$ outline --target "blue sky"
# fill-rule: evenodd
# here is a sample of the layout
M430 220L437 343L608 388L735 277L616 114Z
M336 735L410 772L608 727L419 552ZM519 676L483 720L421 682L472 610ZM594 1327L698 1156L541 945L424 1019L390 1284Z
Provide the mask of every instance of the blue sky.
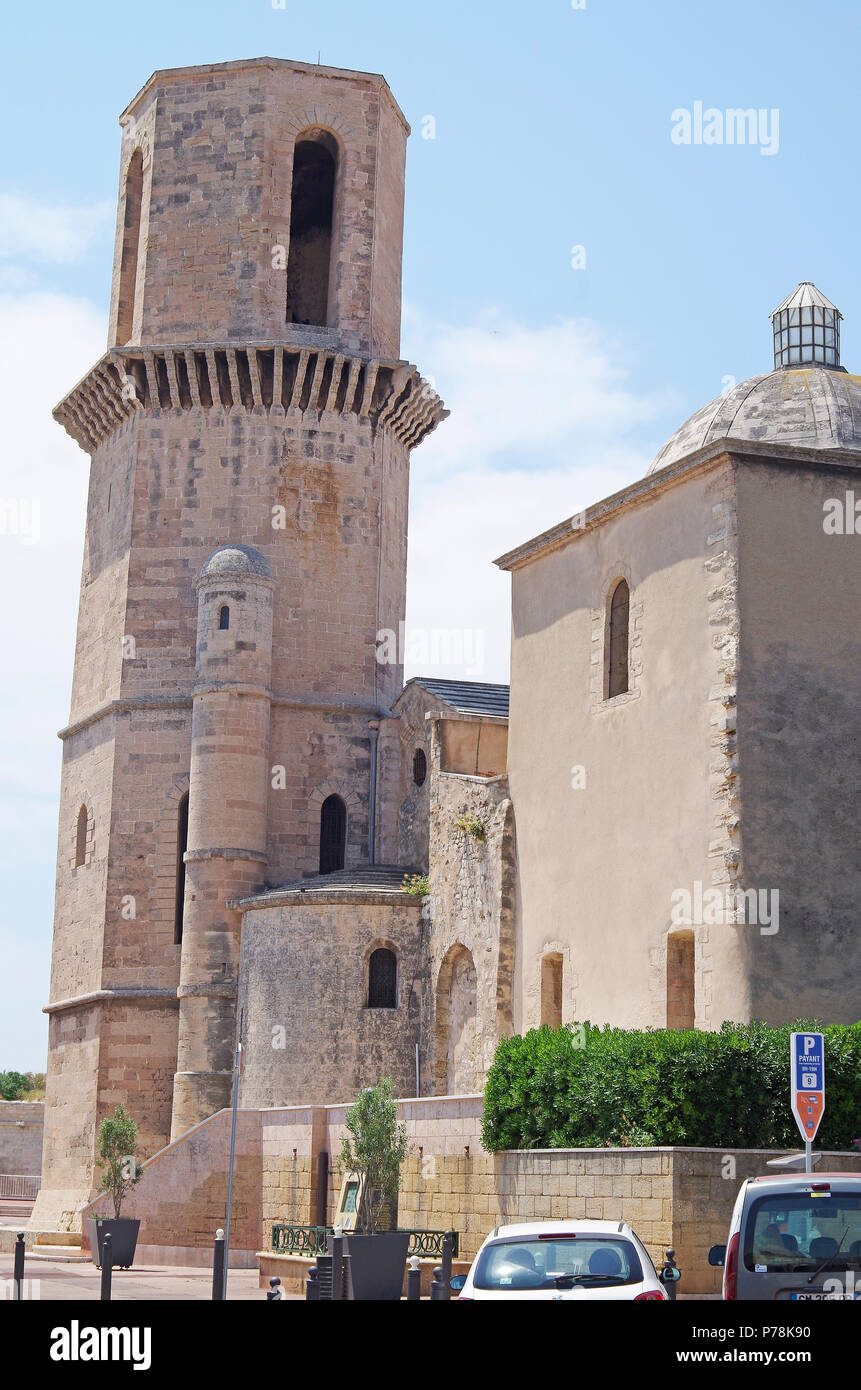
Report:
M769 313L800 279L813 279L844 313L843 360L852 367L859 321L856 217L858 9L854 4L727 0L713 7L671 2L541 0L536 4L331 0L324 6L266 0L152 1L142 10L86 0L78 6L44 3L10 13L0 103L6 136L0 186L0 380L5 397L1 500L20 505L17 535L7 507L0 537L6 660L0 673L0 857L6 912L0 930L4 980L0 1017L0 1067L43 1068L60 758L55 733L67 717L86 485L86 458L50 420L50 408L99 355L105 339L119 149L118 114L155 69L269 54L384 73L413 127L407 166L403 352L433 378L453 416L414 456L407 626L432 644L436 629L472 634L470 676L507 678L508 582L490 563L496 554L638 476L673 427L726 384L771 367ZM673 143L673 112L747 107L778 114L778 146ZM585 248L585 268L571 268L574 246Z

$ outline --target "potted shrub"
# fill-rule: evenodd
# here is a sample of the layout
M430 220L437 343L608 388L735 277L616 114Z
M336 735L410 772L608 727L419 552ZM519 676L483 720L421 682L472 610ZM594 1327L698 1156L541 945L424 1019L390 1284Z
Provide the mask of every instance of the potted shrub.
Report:
M139 1219L120 1217L122 1201L142 1176L143 1168L136 1156L138 1129L134 1120L125 1110L124 1105L118 1105L113 1114L102 1119L98 1135L98 1163L105 1170L101 1179L101 1189L110 1195L114 1209L113 1217L88 1217L89 1240L94 1263L100 1268L104 1236L109 1233L111 1237L112 1263L114 1267L129 1268L133 1262L140 1223Z
M342 1168L359 1178L356 1229L346 1235L354 1297L362 1301L376 1300L395 1301L401 1298L409 1240L409 1232L389 1229L392 1213L396 1212L401 1166L409 1151L406 1125L397 1121L397 1107L390 1080L384 1079L376 1086L363 1089L354 1105L347 1110L345 1123L350 1135L344 1139L340 1160Z

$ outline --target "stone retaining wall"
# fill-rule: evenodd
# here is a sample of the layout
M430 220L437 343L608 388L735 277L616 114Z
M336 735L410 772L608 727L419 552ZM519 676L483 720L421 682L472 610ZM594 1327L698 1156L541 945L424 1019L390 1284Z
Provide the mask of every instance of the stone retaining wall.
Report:
M0 1174L17 1175L37 1175L41 1172L44 1111L44 1102L11 1101L0 1101Z
M480 1143L481 1095L402 1100L398 1103L413 1149L403 1168L397 1223L404 1228L459 1231L461 1259L470 1260L495 1226L518 1221L593 1218L631 1223L660 1267L666 1248L674 1248L682 1276L681 1291L690 1296L719 1294L721 1273L706 1263L709 1245L725 1242L734 1198L743 1179L768 1172L769 1151L669 1148L535 1150L486 1153ZM271 1255L272 1226L277 1223L316 1225L318 1154L329 1154L325 1225L332 1222L342 1178L337 1161L345 1131L345 1105L239 1111L230 1264L252 1265L257 1251L270 1274L276 1272ZM140 1247L144 1259L153 1263L209 1264L215 1230L224 1224L230 1115L225 1109L165 1149L147 1165L143 1179L124 1205L123 1214L141 1217ZM818 1171L861 1171L861 1156L826 1153Z

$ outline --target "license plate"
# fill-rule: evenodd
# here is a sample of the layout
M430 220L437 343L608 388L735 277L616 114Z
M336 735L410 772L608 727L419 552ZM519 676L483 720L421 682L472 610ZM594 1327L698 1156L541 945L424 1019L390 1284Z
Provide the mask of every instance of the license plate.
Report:
M806 1291L802 1292L791 1292L790 1299L794 1301L855 1301L856 1295L827 1293L824 1291Z

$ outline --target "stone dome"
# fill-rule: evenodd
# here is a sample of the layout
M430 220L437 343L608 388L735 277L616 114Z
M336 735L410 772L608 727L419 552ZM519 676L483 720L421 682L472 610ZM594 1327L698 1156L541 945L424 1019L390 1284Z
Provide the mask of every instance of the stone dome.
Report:
M272 579L272 569L267 559L256 549L242 545L228 545L220 548L211 554L202 567L200 575L201 579L224 576L253 576Z
M724 439L825 450L845 450L861 453L861 378L843 370L817 366L797 369L783 368L745 380L697 411L679 427L656 456L648 471L652 473L677 462L717 440Z

